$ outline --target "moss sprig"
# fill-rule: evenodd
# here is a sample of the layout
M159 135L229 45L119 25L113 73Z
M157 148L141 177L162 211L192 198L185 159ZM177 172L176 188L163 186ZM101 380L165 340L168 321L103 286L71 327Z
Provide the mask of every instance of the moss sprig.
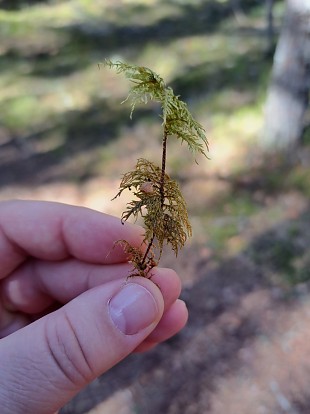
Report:
M164 183L164 201L162 205L161 184L161 169L153 163L145 159L140 158L137 162L135 170L128 172L124 174L120 184L120 189L116 197L121 195L122 192L127 189L131 190L136 199L129 202L126 209L122 215L122 220L126 222L132 215L136 220L139 216L143 217L146 231L145 238L149 243L154 236L161 254L165 240L171 246L176 255L181 247L183 247L187 239L192 233L191 226L188 217L185 201L180 190L178 183L172 179L165 172Z
M163 130L162 143L162 163L160 167L142 157L138 159L135 169L124 174L121 181L119 191L115 198L121 195L124 190L129 190L133 192L134 199L128 203L126 208L122 215L122 223L132 217L136 220L139 216L143 218L145 229L145 235L144 242L147 246L145 250L137 249L124 240L119 241L123 247L134 267L133 275L137 274L147 277L151 269L158 264L165 244L170 245L176 256L188 238L192 235L192 229L188 217L186 204L177 182L169 177L166 171L167 145L168 137L173 136L187 144L190 151L207 156L208 144L204 128L191 115L186 104L175 95L171 87L167 87L163 79L149 68L127 64L128 63L106 61L105 64L111 68L116 69L117 73L122 73L131 81L132 85L129 94L123 102L131 101L131 118L137 104L155 101L160 103L162 111L161 117Z
M173 135L185 142L186 142L191 152L197 152L206 155L205 148L208 150L208 142L206 137L204 128L192 116L187 107L186 103L181 100L174 93L172 88L166 86L164 80L157 74L147 67L136 66L121 62L112 62L108 60L104 63L111 68L116 69L117 73L124 73L125 77L129 79L133 84L127 97L123 102L131 101L131 108L130 117L132 117L136 104L141 103L147 104L150 101L156 101L160 103L162 108L162 113L163 127L167 135Z

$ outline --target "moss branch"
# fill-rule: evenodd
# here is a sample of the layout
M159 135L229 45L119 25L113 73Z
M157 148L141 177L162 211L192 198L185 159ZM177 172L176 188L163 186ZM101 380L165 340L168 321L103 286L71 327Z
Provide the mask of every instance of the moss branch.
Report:
M145 264L148 257L149 253L152 248L154 243L155 237L154 232L153 234L150 241L149 242L146 250L142 260L142 268L143 268Z
M150 100L160 102L162 110L162 120L163 130L161 167L157 166L151 162L142 158L138 159L135 170L125 173L122 179L117 197L126 189L133 190L134 199L128 203L121 220L125 221L131 217L136 219L140 216L144 219L146 249L144 254L138 249L130 245L125 241L121 241L135 268L135 273L145 277L153 266L158 264L165 243L171 246L176 255L191 234L191 226L188 219L186 204L177 182L171 179L166 172L167 150L167 143L168 137L173 136L177 139L187 144L190 151L197 152L206 156L205 147L208 151L208 144L203 127L194 119L188 110L186 104L174 94L172 88L166 86L162 78L154 72L148 68L117 62L106 61L107 66L115 68L118 73L123 73L133 84L127 97L131 102L131 116L137 103L146 103ZM155 250L159 251L158 257L155 261Z
M166 170L167 148L167 143L168 135L165 127L164 126L164 130L162 142L162 161L161 172L160 183L160 187L159 192L160 190L161 204L161 208L163 208L165 199L165 180ZM155 237L154 232L150 240L142 261L142 265L144 265L147 259L149 253L154 243ZM156 226L156 222L155 225L153 226Z
M166 126L165 125L164 130L162 144L162 162L161 173L160 186L161 204L163 208L165 197L165 180L166 168L167 148L167 142L168 136L166 128Z

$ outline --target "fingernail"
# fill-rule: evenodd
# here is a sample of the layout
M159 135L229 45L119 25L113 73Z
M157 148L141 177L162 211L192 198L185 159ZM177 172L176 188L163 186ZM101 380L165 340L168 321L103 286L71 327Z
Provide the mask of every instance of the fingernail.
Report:
M135 283L129 283L123 287L115 296L110 299L109 306L110 316L113 322L120 331L127 335L131 335L135 334L149 326L155 321L158 314L158 306L152 294L147 289L140 285Z

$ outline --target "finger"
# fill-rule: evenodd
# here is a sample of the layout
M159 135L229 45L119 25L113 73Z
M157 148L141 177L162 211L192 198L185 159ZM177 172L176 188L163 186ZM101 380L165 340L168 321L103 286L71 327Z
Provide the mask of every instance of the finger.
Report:
M8 335L25 326L30 322L29 317L26 316L18 312L13 313L7 310L0 302L0 339Z
M160 289L164 297L165 311L170 308L171 305L179 298L181 291L181 281L177 273L173 269L156 267L151 270L151 279Z
M16 413L14 414L31 413L50 414L61 407L92 380L106 371L130 353L149 335L161 318L163 311L163 299L159 289L149 280L139 277L139 281L129 282L124 285L119 280L89 290L55 312L44 317L0 341L0 388L2 396L1 414Z
M8 310L15 311L19 311L32 314L44 311L47 308L55 301L63 304L68 302L77 296L93 287L106 283L112 280L121 279L125 281L129 274L130 269L132 268L130 264L126 263L111 265L94 265L79 261L75 259L67 259L69 260L58 262L48 262L34 260L28 261L23 264L9 276L3 280L0 286L2 300Z
M38 317L44 316L41 314L50 310L51 302L64 303L69 301L87 290L107 282L111 279L111 275L123 283L127 280L129 265L127 264L108 266L89 265L72 260L65 263L48 263L42 275L37 270L35 279L33 273L25 271L21 276L17 271L15 279L13 275L7 278L2 282L2 298L10 312L5 311L9 314L9 319L4 319L2 324L0 319L0 337L3 337L28 324L30 320L23 312L27 314L38 314ZM181 288L180 280L177 274L171 269L158 268L153 268L152 281L159 287L164 299L164 310L169 309L179 296ZM128 281L136 279L131 277Z
M0 279L8 275L29 256L45 260L62 260L71 256L90 263L112 263L125 262L128 258L121 246L113 244L118 240L124 239L134 246L139 247L143 240L143 231L141 227L128 224L122 225L120 219L88 209L56 203L29 201L0 202L0 260L1 264Z
M177 300L163 315L160 321L156 327L152 332L135 350L135 352L144 352L151 349L156 345L161 342L163 342L170 338L179 332L186 325L188 318L188 311L185 303L181 300Z
M126 280L132 270L132 266L127 263L111 265L93 265L81 262L74 259L58 262L29 261L22 265L11 275L2 281L2 299L8 309L16 311L20 311L28 313L36 313L44 311L54 301L65 303L71 300L85 291L96 286L118 279ZM181 289L181 283L179 278L173 270L160 268L153 268L151 277L152 281L159 286L163 295L166 309L179 297Z

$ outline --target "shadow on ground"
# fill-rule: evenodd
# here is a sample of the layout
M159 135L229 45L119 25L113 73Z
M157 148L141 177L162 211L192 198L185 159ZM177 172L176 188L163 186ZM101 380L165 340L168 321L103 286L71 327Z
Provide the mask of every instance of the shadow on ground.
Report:
M77 182L93 175L92 170L83 165L84 173L79 170L79 166L68 174L62 167L67 160L73 160L82 154L92 150L102 148L109 143L119 139L121 128L128 127L134 128L137 123L149 118L156 120L157 111L149 107L141 107L135 110L133 121L129 119L127 107L121 107L118 103L112 106L105 100L96 99L87 109L67 111L55 116L50 117L44 124L31 125L32 130L23 129L23 133L18 129L14 131L8 127L0 128L0 139L3 143L0 147L0 187L9 185L38 184L54 181L74 180ZM244 90L253 88L253 84L260 85L262 75L270 63L253 50L253 54L245 54L230 61L229 67L225 67L224 62L214 62L210 64L201 64L190 67L180 76L172 80L171 84L176 92L182 91L182 97L189 101L194 100L203 95L206 100L226 88L232 87L236 90ZM53 140L56 142L51 149L40 151L41 142ZM0 107L3 118L9 102L4 102ZM90 167L95 165L97 161L95 153L89 162ZM237 110L237 102L234 107L228 110ZM242 99L239 105L244 105Z
M152 115L152 109L137 108L134 120L130 120L128 116L128 108L114 110L104 102L98 102L85 111L72 111L65 114L65 119L61 119L50 127L23 137L16 135L5 141L0 147L0 186L32 184L37 185L44 183L68 181L81 182L91 178L98 174L93 169L99 161L97 150L120 138L120 129L127 126L133 128L136 123ZM73 161L80 156L86 155L89 151L90 154L89 162L81 167L80 163L76 162L75 167L68 172L65 168L66 161ZM52 149L40 150L40 143L50 139L54 142ZM54 141L55 136L63 137L60 142Z
M308 208L298 218L284 222L255 239L251 245L241 254L216 265L196 256L195 274L196 282L184 290L183 297L188 305L190 317L187 327L176 337L158 347L153 351L143 355L133 355L121 363L91 385L62 410L62 414L76 414L85 413L121 390L130 389L132 407L127 407L129 412L178 414L182 412L192 414L229 412L229 406L222 407L223 411L217 411L215 401L219 384L235 378L236 389L241 380L243 371L247 370L250 380L255 376L252 372L258 345L262 340L270 346L270 352L275 352L274 337L284 313L297 309L307 296L309 286L302 282L303 278L294 280L297 284L291 284L290 275L306 275L309 280L310 257L307 251L310 241L310 209ZM267 404L265 400L268 395L269 413L280 413L276 396L269 388L261 400L252 396L252 404ZM286 395L289 405L298 408L298 413L307 413L300 408L307 405L307 399L302 386L298 397ZM278 362L294 379L295 371L290 362L285 366L285 354ZM282 384L283 378L271 377L270 381L280 382L280 387L287 387L289 384ZM267 364L266 370L271 361L263 359L260 364ZM237 412L247 414L246 407ZM291 335L289 330L280 334ZM257 382L258 389L264 385ZM308 351L299 348L299 352ZM240 393L241 399L246 397ZM195 257L193 250L191 257ZM304 354L305 361L308 354Z

